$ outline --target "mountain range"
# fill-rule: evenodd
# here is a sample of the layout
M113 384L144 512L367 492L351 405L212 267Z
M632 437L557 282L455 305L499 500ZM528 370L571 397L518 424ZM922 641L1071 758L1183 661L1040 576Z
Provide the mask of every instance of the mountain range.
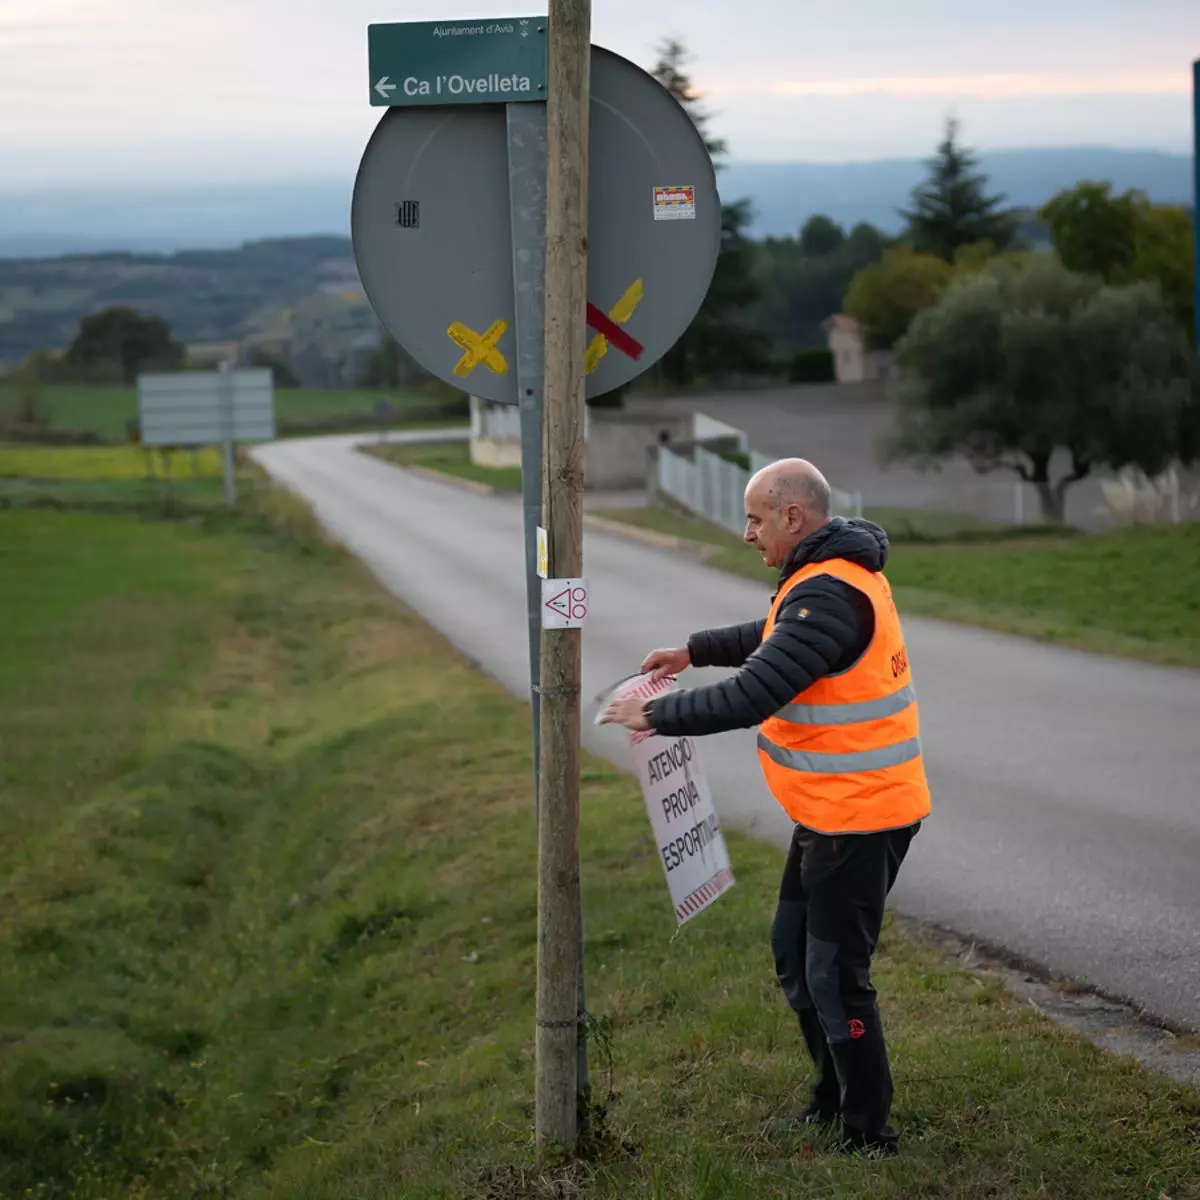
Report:
M346 236L353 179L311 178L266 184L44 191L0 194L0 258L27 258L110 251L166 252L190 248L232 247L254 239L321 235ZM903 226L899 211L928 170L924 159L896 159L842 163L783 162L771 163L731 162L717 176L723 201L750 198L754 211L753 236L793 235L814 213L823 213L848 226L866 220L893 234ZM980 167L988 175L990 188L1014 208L1037 208L1056 192L1085 179L1110 181L1116 190L1142 188L1154 202L1192 204L1194 182L1191 159L1183 154L1095 147L981 152Z

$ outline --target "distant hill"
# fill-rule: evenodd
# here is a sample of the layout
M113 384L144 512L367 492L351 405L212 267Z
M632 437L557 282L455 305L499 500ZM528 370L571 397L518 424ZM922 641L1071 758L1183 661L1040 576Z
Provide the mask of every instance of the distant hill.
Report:
M180 339L205 353L218 353L233 340L282 352L306 383L331 387L352 380L378 338L379 326L361 288L348 236L351 179L203 189L80 193L64 192L22 197L0 195L0 374L38 347L64 348L72 340L81 317L107 305L122 304L165 316ZM794 234L812 213L822 212L849 226L865 219L892 233L900 230L899 210L926 169L920 160L899 160L846 164L733 164L719 173L723 199L751 198L757 214L754 231L758 236ZM1022 216L1022 232L1032 243L1044 238L1034 212L1053 193L1082 179L1110 179L1119 190L1140 186L1157 202L1190 202L1191 160L1160 153L1078 149L1058 151L1011 151L982 156L993 185Z
M212 187L63 190L21 194L0 192L0 257L49 257L67 254L124 251L165 253L184 249L227 248L251 241L321 235L348 237L352 179L286 181L269 185L225 185Z
M758 236L795 234L809 216L820 212L849 227L859 221L867 221L890 233L899 231L903 223L897 211L906 206L913 188L924 179L928 171L923 160L900 159L839 164L817 163L731 164L719 174L723 199L751 198L755 211L754 231ZM1193 182L1191 158L1166 153L1079 147L1056 150L1024 150L996 151L979 155L981 168L988 174L991 191L1005 195L1007 207L1037 209L1055 193L1084 179L1110 181L1116 190L1141 189L1156 203L1192 203Z
M178 339L203 352L207 343L217 353L232 340L284 353L306 383L328 387L351 381L378 340L379 326L361 288L348 237L268 239L228 250L193 249L166 255L128 252L0 261L0 363L13 368L36 347L65 348L74 337L81 317L108 305L123 305L165 317Z
M0 193L0 257L9 258L120 250L167 252L184 248L225 247L252 240L317 235L348 235L352 177L210 188L55 191L21 195ZM718 176L723 199L751 198L756 214L753 231L757 236L793 234L811 214L822 212L849 226L865 219L892 233L901 227L897 213L926 172L922 159L899 159L850 163L730 163ZM980 156L993 186L1015 207L1036 208L1057 191L1084 179L1111 180L1118 190L1141 187L1157 202L1192 202L1191 160L1186 155L1080 147L1055 150L994 151Z

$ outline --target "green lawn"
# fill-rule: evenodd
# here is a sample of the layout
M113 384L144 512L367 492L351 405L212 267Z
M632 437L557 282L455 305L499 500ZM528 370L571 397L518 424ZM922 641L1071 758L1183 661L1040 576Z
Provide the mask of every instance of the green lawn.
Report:
M798 1100L806 1068L797 1030L773 982L768 926L782 856L757 842L729 837L738 886L678 935L637 785L594 760L585 760L582 844L593 1068L603 1150L590 1162L538 1171L531 1151L536 905L527 708L475 671L438 636L382 594L364 571L318 540L296 507L267 492L248 514L177 521L72 511L0 511L5 620L0 630L0 1195L58 1200L419 1200L436 1197L709 1200L809 1197L970 1200L1046 1197L1200 1197L1200 1095L1098 1051L887 926L877 968L893 1055L903 1156L883 1164L840 1158L817 1135L769 1140L760 1125Z
M416 466L479 483L504 491L519 491L523 482L520 467L504 468L492 468L475 464L470 459L469 445L465 442L420 446L391 445L387 444L365 445L360 448L363 452L400 466Z
M1056 533L1052 530L990 527L974 520L907 510L883 510L865 513L894 535L887 571L902 611L984 626L1091 650L1173 665L1200 666L1200 525L1131 528L1107 534L1086 536ZM718 548L708 561L715 566L772 585L776 577L740 539L702 521L659 507L598 513L604 517L711 544Z
M449 419L434 410L452 400L446 389L434 388L396 391L385 389L301 389L276 389L277 423L282 435L292 426L344 422L354 418L362 419L364 429L387 428L399 425L410 427L404 412L419 413L419 424L445 425L465 422L465 415ZM137 389L132 387L97 387L77 385L58 385L41 388L41 404L56 428L92 431L113 442L126 439L126 423L138 416ZM16 388L0 386L0 416L9 414L17 407ZM390 420L374 418L375 405L384 396L396 411Z

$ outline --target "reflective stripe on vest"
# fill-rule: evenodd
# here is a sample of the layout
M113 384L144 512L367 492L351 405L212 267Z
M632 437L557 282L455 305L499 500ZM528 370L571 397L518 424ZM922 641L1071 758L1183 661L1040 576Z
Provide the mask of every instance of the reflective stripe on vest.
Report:
M792 724L805 725L846 725L898 714L915 703L915 693L911 685L907 685L898 691L882 699L841 704L812 705L796 703L788 704L775 714L776 718Z
M912 761L921 756L921 746L919 737L878 749L845 754L830 754L785 749L774 744L760 734L758 738L758 747L776 763L795 771L818 774L844 775L880 770Z
M815 576L828 575L854 587L871 602L875 623L873 638L857 662L839 674L818 679L760 726L758 741L759 760L771 793L794 821L824 834L865 833L905 827L925 818L930 813L930 797L922 759L918 709L900 623L886 578L844 560L836 559L802 568L786 582L773 602L764 627L763 640L768 638L789 591Z

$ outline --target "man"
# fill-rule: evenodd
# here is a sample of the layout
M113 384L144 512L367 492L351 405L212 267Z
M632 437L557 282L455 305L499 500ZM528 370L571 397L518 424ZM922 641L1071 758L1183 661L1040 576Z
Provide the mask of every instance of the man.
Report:
M746 541L757 547L766 565L780 569L780 581L766 620L694 634L684 648L653 651L641 666L657 678L679 674L690 665L739 668L736 675L710 686L669 693L654 700L626 699L611 703L602 721L671 736L696 736L759 725L759 758L769 789L795 823L771 933L777 976L817 1068L811 1101L798 1120L840 1128L844 1145L852 1149L895 1154L899 1137L888 1123L893 1087L870 967L889 894L910 843L930 809L908 659L898 616L884 575L888 543L885 531L867 521L830 518L830 487L818 470L803 459L779 461L753 477L746 491Z

